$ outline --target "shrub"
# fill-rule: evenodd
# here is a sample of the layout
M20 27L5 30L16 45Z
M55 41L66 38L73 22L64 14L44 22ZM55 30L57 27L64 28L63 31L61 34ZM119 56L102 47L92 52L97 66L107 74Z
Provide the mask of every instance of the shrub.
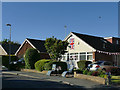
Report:
M86 74L88 75L92 75L92 73L94 72L90 71Z
M55 61L51 61L47 63L45 63L44 68L46 70L52 70L52 66L53 62L57 62Z
M24 61L25 59L25 68L28 69L34 69L35 67L34 66L35 62L39 60L40 59L40 55L36 49L30 48L28 49L27 50L25 54Z
M35 64L35 69L39 71L43 71L44 69L44 65L49 62L51 61L49 60L44 59L37 61Z
M86 70L83 70L83 74L88 75L86 74L90 71Z
M106 73L106 72L102 70L98 70L98 76L104 78L104 77Z
M102 74L101 72L99 76L103 78L104 78L105 75L106 74L102 72Z
M92 74L92 76L98 76L99 75L98 71L94 71Z
M110 70L111 74L114 75L120 75L120 68L114 67L113 66Z
M88 66L89 63L90 65L91 61L82 60L78 62L77 63L80 70L85 70Z
M2 61L2 65L8 68L9 66L9 55L5 55L7 56L0 56ZM11 61L17 61L18 58L15 56L11 55Z
M63 71L67 71L67 63L66 62L56 61L51 61L45 64L45 70L52 70L52 65L55 64L56 64L56 67L60 66L61 67L61 71L58 72L62 73Z
M61 68L62 73L63 71L67 71L67 64L68 63L59 61L57 62L53 62L53 64L56 64L56 67L60 66Z

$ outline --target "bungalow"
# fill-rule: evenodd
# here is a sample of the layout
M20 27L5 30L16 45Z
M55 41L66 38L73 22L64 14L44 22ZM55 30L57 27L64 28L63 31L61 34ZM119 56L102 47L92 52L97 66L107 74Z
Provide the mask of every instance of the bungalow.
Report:
M16 52L15 55L19 57L17 58L22 58L23 57L25 53L28 48L32 48L37 49L37 50L40 54L41 59L46 59L50 58L49 55L46 50L44 45L45 41L43 40L39 40L26 38L25 41L24 41Z
M0 44L0 56L9 55L9 44ZM14 55L17 50L20 46L20 44L11 44L11 55Z
M65 53L62 57L61 61L67 62L68 63L74 65L75 68L78 68L77 63L78 61L83 60L87 60L93 62L100 60L110 61L117 65L120 65L120 46L119 48L120 42L120 38L117 38L115 40L117 39L117 44L116 44L112 42L109 41L112 41L107 38L98 37L89 35L81 34L73 32L71 32L64 40L64 41L68 41L69 43L68 47L67 48L67 53Z

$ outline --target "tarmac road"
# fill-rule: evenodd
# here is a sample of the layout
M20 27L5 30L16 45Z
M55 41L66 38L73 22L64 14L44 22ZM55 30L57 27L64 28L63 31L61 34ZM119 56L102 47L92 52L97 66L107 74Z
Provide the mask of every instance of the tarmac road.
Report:
M81 89L92 88L94 89L99 88L109 88L109 89L111 88L120 90L120 89L119 89L115 87L108 86L102 85L98 83L87 80L82 79L70 78L65 78L57 76L48 76L43 74L30 72L22 72L18 71L20 72L13 71L9 72L11 71L4 71L3 73L2 80L3 80L2 84L2 88L83 88Z
M70 85L59 83L61 82L56 82L50 81L43 79L37 79L29 77L22 76L10 74L3 74L3 77L2 86L3 84L2 88L72 88L72 86Z

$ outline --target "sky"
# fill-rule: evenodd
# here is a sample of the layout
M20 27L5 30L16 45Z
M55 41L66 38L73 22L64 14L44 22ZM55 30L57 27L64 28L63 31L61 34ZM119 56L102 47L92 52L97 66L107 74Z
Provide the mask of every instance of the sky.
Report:
M63 40L70 32L74 32L96 36L103 37L117 37L118 35L118 3L116 2L55 2L25 2L3 2L2 5L2 39L9 39L10 29L11 28L5 25L8 23L12 24L11 29L11 33L12 41L16 41L20 43L21 43L27 38L37 39L41 40L45 40L45 39L53 36L59 39ZM67 25L66 32L65 34L65 30L64 26Z

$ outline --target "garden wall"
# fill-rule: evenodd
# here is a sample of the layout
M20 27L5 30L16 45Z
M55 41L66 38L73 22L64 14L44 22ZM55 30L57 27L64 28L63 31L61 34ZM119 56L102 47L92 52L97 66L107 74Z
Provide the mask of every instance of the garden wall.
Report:
M89 80L100 83L101 84L105 84L105 79L100 77L94 76L85 75L81 74L76 74L78 73L74 72L74 77L76 78Z

